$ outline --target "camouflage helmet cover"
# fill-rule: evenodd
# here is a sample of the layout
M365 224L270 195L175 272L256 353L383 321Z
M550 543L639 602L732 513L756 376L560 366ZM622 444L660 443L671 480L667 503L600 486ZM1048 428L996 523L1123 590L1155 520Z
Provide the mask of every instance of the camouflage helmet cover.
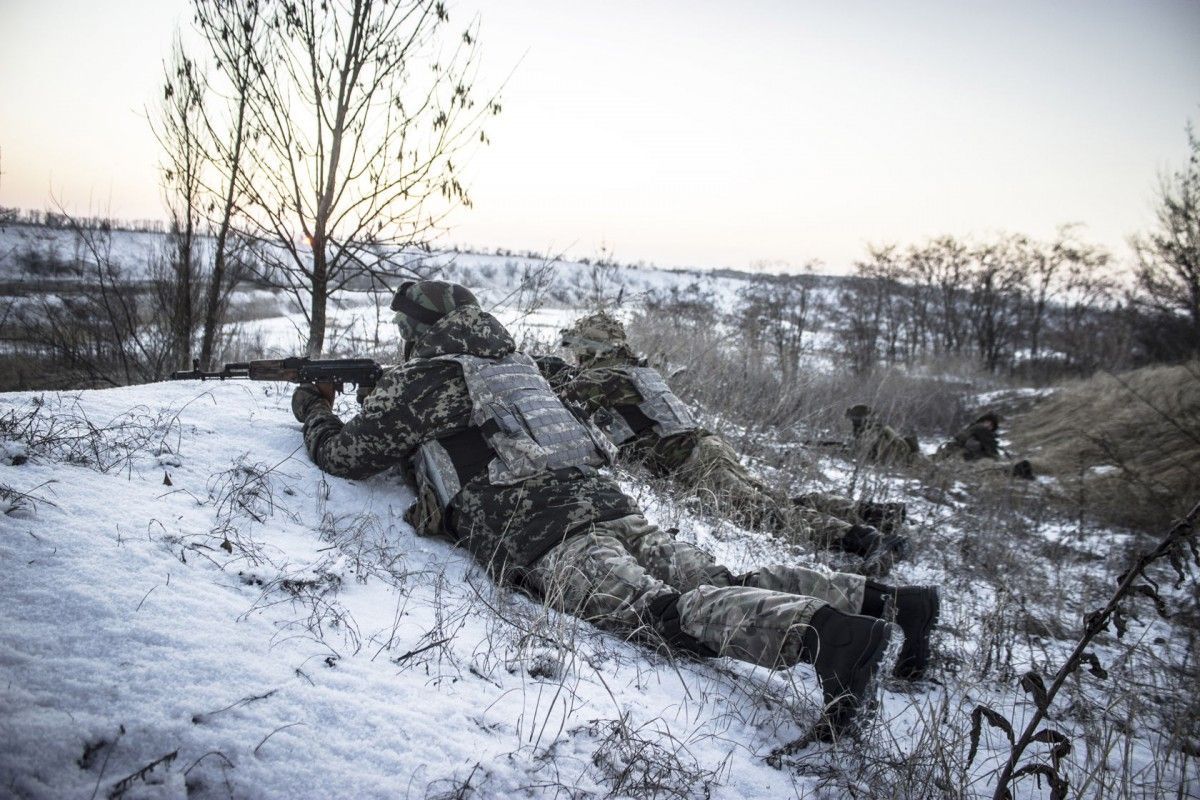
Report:
M572 326L561 331L562 345L568 347L577 352L600 354L627 347L626 333L621 322L606 312L601 311L578 319Z
M426 280L422 281L406 281L397 289L391 304L391 309L396 312L394 319L406 341L413 342L454 309L469 305L478 306L478 301L470 290L459 284L441 281Z

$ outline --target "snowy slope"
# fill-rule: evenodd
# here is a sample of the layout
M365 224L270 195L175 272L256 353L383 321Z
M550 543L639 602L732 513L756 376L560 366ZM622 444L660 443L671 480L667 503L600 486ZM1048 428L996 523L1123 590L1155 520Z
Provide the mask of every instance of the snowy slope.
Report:
M744 677L755 694L785 690L782 680L736 666L728 673L688 663L670 664L646 651L544 611L522 596L499 592L456 548L420 538L399 518L413 495L393 477L356 482L322 478L299 447L299 429L274 386L172 384L86 393L47 400L46 414L109 426L137 406L138 419L99 445L113 462L106 473L36 455L23 465L0 467L0 481L36 498L0 520L5 620L0 630L4 753L0 758L0 787L18 796L89 796L98 785L101 794L162 755L176 754L145 777L161 796L226 796L285 797L417 795L468 780L494 797L555 781L606 793L604 751L623 763L636 755L614 730L626 725L634 738L658 742L666 755L723 784L722 797L789 794L789 777L756 762L755 753L794 729L749 701L739 684ZM26 407L30 397L8 395L4 410ZM740 695L750 707L731 715L728 704ZM799 714L812 711L806 695L798 695Z
M394 474L353 482L324 476L309 462L288 406L290 387L267 384L200 384L183 382L58 395L0 394L0 605L0 797L844 797L850 786L859 796L992 796L988 778L1008 751L1003 737L988 731L971 767L963 760L971 710L981 701L1019 721L1026 701L1010 680L998 684L983 665L996 591L957 573L953 554L968 547L960 524L964 507L922 503L916 486L898 480L880 490L911 497L920 545L897 579L942 583L947 597L936 682L918 686L889 681L878 720L862 742L810 747L776 769L764 761L769 751L801 735L815 717L818 691L808 666L774 674L729 660L674 660L544 609L521 594L498 589L457 548L416 536L401 517L413 494ZM735 571L772 560L801 560L806 556L729 526L706 523L635 477L621 478L657 521L712 550ZM1170 792L1155 730L1137 729L1098 752L1116 768ZM1008 646L1014 668L1065 652L1068 641ZM1057 568L1055 580L1073 593L1087 586L1087 575ZM1150 618L1137 632L1145 640L1178 635ZM1120 645L1097 648L1117 676ZM836 482L846 468L830 458L824 470ZM1044 796L1029 779L1017 796ZM1070 531L1047 524L1044 533L1070 539ZM907 778L896 778L897 764L911 764Z

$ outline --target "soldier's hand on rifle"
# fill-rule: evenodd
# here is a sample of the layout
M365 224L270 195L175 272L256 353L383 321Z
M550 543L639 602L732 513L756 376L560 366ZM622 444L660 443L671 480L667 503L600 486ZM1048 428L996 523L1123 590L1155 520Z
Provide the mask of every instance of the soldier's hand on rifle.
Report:
M363 386L361 385L357 387L356 398L360 406L364 403L367 397L374 391L375 387L374 385L368 386Z
M332 401L336 393L332 384L314 384L302 383L294 390L291 404L294 417L300 422L304 423L313 412L324 406L324 410L332 410Z
M337 390L333 383L317 382L314 385L322 398L326 400L331 406L336 398Z

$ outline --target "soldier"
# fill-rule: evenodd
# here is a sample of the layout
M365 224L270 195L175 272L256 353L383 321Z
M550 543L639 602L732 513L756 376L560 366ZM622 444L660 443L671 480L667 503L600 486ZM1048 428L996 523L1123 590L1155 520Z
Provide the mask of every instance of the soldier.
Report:
M574 352L577 367L556 356L538 356L537 363L561 399L593 416L627 459L645 465L653 474L668 477L700 498L707 509L746 525L799 536L819 547L845 551L864 557L864 568L871 574L886 574L893 561L907 552L908 540L894 532L905 516L902 504L857 503L836 495L818 493L787 500L750 475L727 440L701 426L685 403L670 390L661 374L629 348L622 323L602 311L582 318L562 333L562 344ZM882 533L872 525L883 526Z
M938 448L935 457L939 460L950 460L957 457L966 462L979 462L985 459L998 462L1005 459L1005 455L999 443L998 435L1001 418L997 413L989 410ZM1034 475L1031 463L1025 459L1007 461L999 466L1004 472L1014 477L1032 480ZM992 471L989 467L984 472Z
M292 397L292 410L304 426L305 447L319 468L338 476L358 479L397 465L414 478L419 498L406 515L420 533L447 537L470 550L491 574L541 596L548 605L606 627L653 634L670 645L701 654L729 656L772 668L813 663L826 700L821 731L831 735L851 728L882 665L893 627L882 619L893 618L905 636L895 673L908 679L922 676L929 657L929 634L939 610L935 587L890 587L854 575L783 566L767 567L736 576L701 550L674 539L649 522L613 480L596 471L611 457L611 446L599 432L577 419L558 401L528 355L516 353L511 335L461 285L432 281L402 284L392 304L405 342L406 363L386 372L355 418L345 424L331 411L332 387L299 386Z
M859 403L848 408L844 415L851 421L855 455L868 461L886 465L904 464L911 465L924 462L916 437L912 436L905 437L883 422L868 405Z
M996 460L1001 459L1001 451L998 439L1000 416L994 412L987 411L965 428L954 435L952 439L942 444L939 448L936 455L938 459L947 459L958 455L965 461L973 461L985 458Z

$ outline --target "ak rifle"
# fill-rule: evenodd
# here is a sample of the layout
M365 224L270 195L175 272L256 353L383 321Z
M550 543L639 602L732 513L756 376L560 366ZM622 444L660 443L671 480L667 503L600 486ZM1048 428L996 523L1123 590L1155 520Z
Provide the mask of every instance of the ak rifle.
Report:
M279 381L295 383L330 384L339 392L343 391L346 384L355 385L361 394L374 388L384 370L381 365L370 359L313 359L295 356L281 359L254 360L246 362L225 363L219 371L204 371L199 368L199 359L193 359L193 369L172 372L170 380L215 380L244 379L263 381Z

